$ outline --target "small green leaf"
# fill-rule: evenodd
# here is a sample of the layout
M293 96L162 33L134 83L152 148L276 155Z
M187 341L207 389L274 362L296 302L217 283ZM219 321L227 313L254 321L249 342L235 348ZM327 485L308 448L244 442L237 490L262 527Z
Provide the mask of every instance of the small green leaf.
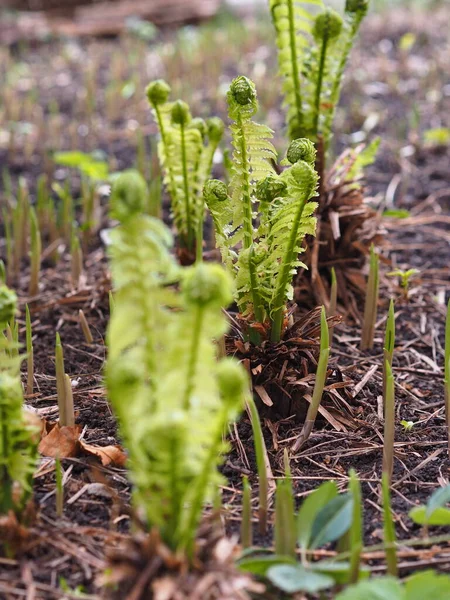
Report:
M335 584L333 578L307 569L300 565L278 565L270 568L266 574L271 583L283 591L289 594L300 592L314 593L331 587Z
M438 145L444 146L450 144L450 128L436 128L427 130L424 134L424 140L428 143L434 145Z
M437 490L432 494L427 503L426 514L427 519L433 514L436 509L441 508L450 501L450 484L444 487Z
M350 571L350 562L336 561L335 562L329 561L322 561L315 563L310 564L311 569L331 577L334 579L335 583L340 585L348 583ZM370 575L370 569L366 567L362 567L359 571L359 579L367 579Z
M392 577L383 577L361 582L353 586L348 587L347 589L336 596L335 600L406 600L405 595L400 582L396 579Z
M450 509L444 508L443 507L435 509L428 517L426 516L427 512L427 508L425 505L421 505L410 510L409 516L415 523L420 525L443 526L450 525Z
M338 495L338 489L336 483L331 480L322 484L307 497L303 502L299 511L297 521L297 538L299 546L305 549L309 547L313 523L320 510L331 500Z
M410 216L410 212L408 210L404 209L388 209L383 212L383 217L390 217L402 219L407 218Z
M433 600L448 600L450 597L450 576L436 573L430 570L420 573L414 575L407 580L405 587L406 597L405 595L405 600L422 600L425 598L433 598Z
M279 556L273 554L265 556L257 556L244 558L238 561L238 566L241 571L248 572L258 576L266 576L267 571L272 567L280 565L291 565L295 566L297 564L295 560L289 557Z
M320 510L315 519L312 527L310 548L317 548L326 544L337 540L349 529L352 520L353 500L351 494L343 494L334 498L324 507Z

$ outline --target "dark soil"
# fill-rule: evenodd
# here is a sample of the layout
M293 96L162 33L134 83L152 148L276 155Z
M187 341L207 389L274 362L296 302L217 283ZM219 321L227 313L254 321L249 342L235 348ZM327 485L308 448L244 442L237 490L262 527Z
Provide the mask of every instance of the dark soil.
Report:
M410 216L404 219L384 218L385 242L382 252L391 265L420 270L405 301L395 279L387 276L390 266L383 267L378 323L374 351L359 351L360 324L347 321L335 328L327 389L323 402L329 418L321 416L307 445L291 460L297 502L320 483L332 478L345 490L350 469L355 469L363 483L365 540L368 547L382 541L380 498L383 424L380 414L383 334L389 298L396 297L397 333L394 363L397 408L396 453L392 498L397 534L403 540L421 537L421 532L407 516L410 508L425 501L433 490L449 481L442 378L445 309L450 287L450 146L435 147L424 142L424 130L450 126L449 49L448 6L424 16L410 11L394 11L388 16L373 16L367 20L345 84L336 137L336 149L381 134L382 144L377 160L367 171L367 198L378 208L408 209ZM14 190L20 177L25 179L34 200L38 175L45 171L61 182L70 175L75 198L79 188L78 176L52 164L47 153L53 149L104 150L114 171L134 166L136 153L136 129L140 123L146 135L156 133L142 91L148 80L161 74L176 82L174 87L204 115L214 110L224 113L224 100L215 89L216 72L225 72L227 80L239 70L256 78L264 118L280 133L282 120L277 93L265 86L274 70L274 53L267 46L266 23L259 28L249 19L249 35L240 39L241 53L231 46L228 60L219 55L215 65L207 64L201 44L208 45L210 31L189 58L181 56L184 33L161 34L156 46L146 47L130 39L61 42L13 49L0 68L8 84L2 92L6 110L0 114L0 164L10 172ZM79 585L90 599L100 593L96 580L105 567L105 548L116 546L128 532L130 487L124 469L104 467L93 458L81 456L63 460L65 505L62 519L55 512L55 468L53 459L42 457L35 478L35 501L39 516L30 530L27 551L16 559L0 558L0 599L24 599L74 598ZM66 252L56 267L45 261L38 298L30 304L34 335L35 391L26 401L45 419L57 419L54 355L55 332L61 333L66 369L72 380L77 418L86 441L101 446L119 443L116 424L102 386L102 371L106 353L104 340L108 319L109 276L102 241L96 235L85 253L85 286L74 292L70 285L70 258ZM257 483L251 429L245 414L231 435L232 449L222 470L229 482L223 491L225 525L230 534L239 531L242 475L249 474L256 502ZM266 443L274 476L281 477L283 449L292 445L301 428L301 417L275 420L263 411ZM450 572L450 555L447 543L424 553L419 548L401 552L400 573L430 566ZM114 110L105 105L111 70L125 83L136 73L135 92L128 101L119 95ZM95 69L95 105L91 115L85 108L85 85L88 69ZM31 123L31 134L17 133L14 144L2 141L14 122ZM77 319L82 308L94 334L94 344L87 346ZM17 286L22 310L27 301L28 267L25 263ZM301 393L312 392L313 378L299 374L296 384ZM367 554L366 558L377 572L385 570L379 556ZM416 35L410 51L400 49L406 32ZM255 543L270 547L272 536L257 537L255 509ZM263 369L253 383L269 383ZM217 34L228 43L234 32ZM19 334L24 341L24 311ZM4 255L5 243L0 238L0 254ZM415 423L408 431L402 421ZM267 69L259 76L256 64ZM282 136L278 133L275 141L280 148ZM363 378L376 366L368 380ZM33 90L37 99L29 101ZM339 307L345 318L346 307Z

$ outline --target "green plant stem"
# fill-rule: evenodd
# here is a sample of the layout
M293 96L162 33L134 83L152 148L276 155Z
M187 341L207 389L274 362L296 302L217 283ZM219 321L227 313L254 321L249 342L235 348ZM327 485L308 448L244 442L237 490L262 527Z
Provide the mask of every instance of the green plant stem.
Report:
M294 0L287 0L288 8L289 34L289 42L292 70L292 76L294 88L295 100L295 104L298 121L297 125L298 131L302 131L303 119L302 103L301 92L301 87L299 73L299 60L297 54L296 38L297 38L295 27L294 4ZM293 133L291 130L291 140L294 139Z
M285 253L283 257L282 265L279 271L276 284L276 291L274 297L273 305L275 308L272 319L271 330L271 341L276 343L280 341L281 337L285 306L286 289L290 282L291 276L291 266L298 235L298 231L303 211L307 201L306 197L299 206L293 223Z
M361 341L360 350L373 349L375 326L376 322L378 301L379 283L379 259L372 244L370 255L370 268L366 296Z
M329 41L328 36L327 29L325 29L324 36L322 42L319 65L318 76L317 84L316 89L314 107L314 115L313 132L317 140L319 133L320 100L322 92L323 78L328 42Z
M383 473L390 484L393 472L394 452L395 420L395 390L394 379L389 362L386 359L385 363L386 375L386 386L384 402L385 411L384 412L384 432L383 455Z
M244 232L243 245L244 249L248 249L252 246L253 240L252 207L251 197L250 174L249 176L250 168L248 157L244 128L241 114L238 113L236 123L240 131L239 142L240 140L240 148L239 148L243 165L243 194L242 198L243 210L243 224Z
M353 515L351 527L349 534L350 542L350 582L355 583L358 581L361 561L361 555L363 544L363 529L361 485L356 473L353 469L350 472L350 481L349 488L353 498Z
M384 545L388 574L396 577L398 576L397 557L396 542L395 527L392 516L389 483L386 473L383 473L382 480L383 519Z
M251 488L249 484L248 477L244 475L243 480L242 512L241 529L241 544L244 549L251 547L253 542L252 527L251 493Z
M186 217L187 241L188 250L192 250L193 239L192 238L191 211L190 201L189 186L188 172L187 165L186 146L185 135L185 128L184 124L180 124L181 144L182 164L183 180L184 198Z
M195 380L194 382L198 362L201 336L204 314L202 307L198 306L194 317L194 321L191 342L191 347L188 359L188 362L186 378L186 385L183 397L182 405L184 410L188 410L190 406L190 398L192 391L194 388Z
M253 435L259 482L259 531L261 535L265 535L267 528L268 502L268 481L265 462L265 444L258 412L254 400L250 397L247 403L248 409L250 416Z
M203 200L201 207L199 210L197 229L196 236L196 263L201 263L203 260L203 239L204 217L204 211Z
M27 362L27 379L26 392L28 396L33 395L34 379L34 361L33 348L32 335L31 318L29 308L27 303L26 308L26 340Z
M306 443L310 436L319 410L326 378L330 350L329 343L329 332L325 314L325 310L322 306L321 323L321 347L317 369L313 395L307 411L305 422L299 436L293 446L291 451L296 452Z

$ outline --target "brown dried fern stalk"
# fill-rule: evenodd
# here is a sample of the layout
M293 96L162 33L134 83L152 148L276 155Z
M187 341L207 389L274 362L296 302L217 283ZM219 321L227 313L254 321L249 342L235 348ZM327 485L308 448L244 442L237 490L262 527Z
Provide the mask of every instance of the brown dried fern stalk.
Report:
M331 292L331 268L335 268L338 299L352 317L358 319L357 301L365 292L365 279L361 273L372 244L376 246L382 243L384 234L379 213L370 205L365 195L363 168L374 160L379 141L375 140L372 144L366 146L362 144L353 149L347 149L340 155L324 178L319 203L316 238L309 241L304 262L309 269L299 271L295 288L296 300L307 305L313 303L328 305Z

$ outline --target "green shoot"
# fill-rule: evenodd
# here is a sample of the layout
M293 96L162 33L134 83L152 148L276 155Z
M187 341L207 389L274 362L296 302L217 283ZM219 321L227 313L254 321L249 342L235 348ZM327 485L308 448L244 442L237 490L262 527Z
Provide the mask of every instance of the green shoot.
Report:
M250 417L253 435L259 483L259 505L258 509L259 523L259 531L261 535L265 535L267 528L268 504L268 500L269 484L267 476L265 457L266 453L266 448L261 426L261 424L257 408L254 402L253 398L249 398L247 404Z
M241 537L241 544L244 549L251 547L253 542L252 512L251 501L251 488L247 476L243 476L243 481L242 511L241 529L240 531Z
M351 583L356 583L359 578L361 559L361 554L363 546L363 518L362 509L363 503L361 489L361 484L356 472L352 469L350 472L349 491L353 499L353 513L352 522L349 533L350 551L350 575L349 579Z
M409 289L411 280L420 272L418 269L413 268L406 270L397 269L393 271L388 273L387 275L393 277L398 277L400 281L400 287L402 288L404 300L408 302L409 296Z
M34 208L30 207L30 212L31 247L30 256L31 254L31 266L29 286L28 293L31 298L37 295L39 291L39 280L41 261L41 255L42 249L41 236L39 228L39 223Z
M387 362L392 369L392 365L395 343L395 311L394 302L391 298L389 309L388 316L386 324L385 337L383 351L384 360L383 361L383 398L385 398L386 390L386 381L387 375L385 366Z
M387 570L388 574L396 577L398 576L397 559L396 540L395 527L392 514L389 484L389 479L386 473L383 473L382 478L382 493L383 515L384 546L387 565Z
M57 395L59 412L59 423L61 427L66 426L73 426L75 421L74 417L72 393L70 381L64 370L64 360L63 349L59 333L56 333L55 356L55 364L57 391Z
M310 437L319 409L323 394L323 390L325 385L330 350L329 341L329 331L324 307L322 307L321 318L321 330L320 351L313 394L308 410L304 425L300 434L292 448L292 452L297 452L306 442Z
M93 343L93 337L89 324L83 311L80 308L79 313L79 322L87 345L89 345Z
M275 523L274 527L275 533L275 553L279 556L296 557L296 521L291 474L286 449L284 459L285 465L285 479L278 481L275 498Z
M26 345L27 367L27 377L26 392L27 396L31 396L33 394L34 382L34 356L32 336L32 329L31 318L29 308L27 303L26 308Z
M385 361L386 383L384 402L384 431L383 454L383 472L386 476L389 483L390 483L392 477L394 460L394 447L395 425L395 388L394 379L391 367L387 359Z
M78 235L75 227L72 232L71 241L71 284L74 289L78 289L80 284L80 280L83 270L83 254Z
M60 459L58 456L55 460L55 468L56 490L56 512L57 516L61 518L63 516L64 504L64 498L63 475L63 471Z
M0 285L5 285L7 280L7 277L5 265L4 261L1 258L0 260Z
M331 286L330 299L328 311L328 317L332 317L336 315L337 311L337 300L338 288L336 274L334 267L331 267Z
M361 350L373 349L374 337L377 314L379 287L379 258L372 244L370 251L370 256L369 275L366 292L366 296L362 330L361 339Z

